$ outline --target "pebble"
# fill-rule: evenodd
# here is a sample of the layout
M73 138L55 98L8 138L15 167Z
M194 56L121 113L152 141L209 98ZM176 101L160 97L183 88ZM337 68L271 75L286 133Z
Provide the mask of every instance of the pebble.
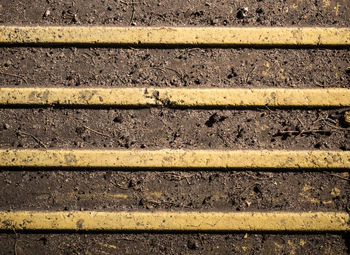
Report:
M344 115L344 120L347 125L350 125L350 112L345 112Z
M6 123L3 125L4 130L5 129L6 130L10 128L10 125Z
M50 10L46 10L44 14L44 17L46 17L50 16L51 13Z

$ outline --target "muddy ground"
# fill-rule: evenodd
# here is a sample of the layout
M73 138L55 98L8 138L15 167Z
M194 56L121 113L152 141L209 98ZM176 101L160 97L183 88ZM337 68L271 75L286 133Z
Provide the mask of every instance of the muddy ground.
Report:
M159 171L139 171L112 169L48 170L33 169L10 171L3 168L0 172L0 210L139 210L266 211L270 210L283 211L348 211L350 206L349 171L217 171ZM344 109L272 109L264 108L244 110L234 109L176 109L162 108L140 109L117 109L11 108L1 107L0 112L0 148L36 148L153 149L171 148L204 149L283 149L350 150L350 127L344 123ZM301 88L350 88L350 49L322 48L295 49L271 48L211 48L207 49L191 48L148 48L2 47L0 51L0 87L9 87L152 87ZM113 0L65 1L51 0L20 1L0 0L0 25L28 24L62 25L185 26L327 26L346 27L350 25L350 3L346 0L327 1L273 0L241 1L129 1ZM316 233L306 234L186 233L0 233L0 254L265 254L349 254L349 235Z

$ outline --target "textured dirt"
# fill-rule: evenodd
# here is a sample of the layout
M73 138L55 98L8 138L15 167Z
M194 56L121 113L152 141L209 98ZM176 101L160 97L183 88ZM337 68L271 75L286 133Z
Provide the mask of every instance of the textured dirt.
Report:
M278 110L274 109L240 110L202 110L189 109L185 110L164 108L134 109L70 109L48 108L34 108L30 109L0 109L0 145L4 148L40 148L44 145L49 148L139 148L158 149L163 148L216 149L318 149L349 150L350 130L348 126L344 121L344 109L322 110ZM35 137L42 142L39 142L31 136Z
M231 87L258 88L269 87L292 88L307 88L350 87L350 49L215 49L146 49L112 48L32 48L12 47L0 49L0 82L1 86L76 87L181 87Z
M220 26L288 26L297 25L350 26L350 3L346 0L329 1L325 0L309 0L305 1L295 0L273 1L275 0L239 1L222 1L218 0L210 1L191 0L185 1L160 0L138 1L127 0L123 1L119 0L71 0L67 1L53 0L28 0L24 1L16 0L1 0L0 22L7 24L46 24L63 25L90 24L117 25L126 26L130 25L147 26L153 26L172 25L181 26L185 25Z
M282 211L303 211L307 210L328 211L345 211L349 208L350 188L345 178L349 178L349 173L327 172L294 172L208 171L187 171L183 172L175 171L115 171L111 170L65 171L2 171L0 185L0 210L118 210L163 210L246 211L267 211L271 210Z
M11 234L0 234L0 246L3 248L1 254L7 255L14 254L15 249L17 255L36 255L39 250L42 255L51 254L130 254L164 254L168 255L177 254L260 254L264 255L277 254L303 254L307 255L320 254L331 254L344 255L348 253L345 241L347 237L338 235L328 234L295 235L261 234L207 234L203 233L195 234L169 234L165 233L159 234L154 233L136 234L74 234Z

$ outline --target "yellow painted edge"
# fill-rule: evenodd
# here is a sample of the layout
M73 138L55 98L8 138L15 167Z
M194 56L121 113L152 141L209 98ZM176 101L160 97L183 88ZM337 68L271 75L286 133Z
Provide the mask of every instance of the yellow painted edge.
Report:
M320 27L118 27L96 26L0 26L0 43L11 44L33 43L46 44L105 44L152 45L229 45L295 45L316 46L320 45L329 46L343 46L350 45L350 28Z
M162 88L115 88L111 89L101 88L84 88L80 89L62 88L0 88L0 105L71 105L82 106L86 105L95 106L154 106L159 105L177 107L245 107L259 106L282 107L302 106L311 107L350 106L350 89L341 88L321 89L277 89L273 88L259 89L237 89L199 88L195 89L181 88L176 89Z
M307 168L314 169L343 169L350 168L350 151L295 150L172 150L168 149L160 150L58 150L22 149L18 150L14 149L0 149L0 167L101 167L124 168L242 168L249 169L262 168L285 169L303 169Z
M162 211L154 212L108 212L86 211L56 211L52 212L34 211L18 211L8 212L2 211L0 214L0 230L65 230L88 231L346 231L350 230L349 219L349 215L344 212L166 212Z

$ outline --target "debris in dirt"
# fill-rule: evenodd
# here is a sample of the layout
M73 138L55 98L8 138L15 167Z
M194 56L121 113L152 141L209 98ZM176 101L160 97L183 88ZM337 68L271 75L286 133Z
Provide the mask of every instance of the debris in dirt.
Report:
M4 125L3 123L3 128L4 130L8 130L10 127L10 125L6 123Z
M131 26L135 26L136 24L136 22L134 22L135 12L135 4L136 4L133 0L131 4L132 10L132 12L130 20L130 24Z
M310 130L287 130L283 131L279 130L274 136L281 136L285 138L290 134L297 136L304 134L317 134L315 133L323 134L328 136L331 135L332 132L336 132L336 130L329 130L317 129L314 129Z
M106 134L100 132L89 127L84 125L83 127L88 130L92 132L100 135L103 136L107 137L112 138L112 137Z
M142 182L141 180L136 181L135 179L130 179L128 186L128 188L132 188L136 191L140 191L141 190L141 186Z
M87 128L80 126L82 127L77 127L76 130L75 130L77 134L81 136L82 135L83 135L86 129Z
M213 127L214 124L220 122L224 121L224 120L228 118L225 116L220 116L216 114L218 113L215 113L211 115L209 119L209 120L206 121L205 124L207 127Z
M155 90L156 91L153 91L152 95L155 99L159 99L159 91Z
M236 16L238 19L242 19L246 17L248 13L248 9L249 11L248 7L243 7L245 8L239 8Z
M257 14L261 14L264 13L263 9L261 8L257 8L256 11Z
M238 75L235 71L233 67L232 67L230 72L227 77L228 79L232 79L233 77L237 77Z
M7 60L4 64L5 67L8 67L13 64L12 63L10 60Z
M50 16L51 13L50 10L46 10L43 16L43 17L47 17Z
M118 123L122 123L123 121L123 119L121 115L117 115L113 120L113 122Z
M344 120L345 124L349 125L350 127L350 110L349 112L345 112L344 115Z
M198 249L199 248L199 244L197 240L194 240L190 239L189 241L188 239L187 246L188 248L192 250Z
M20 131L20 130L16 133L20 135L24 135L32 137L39 145L46 149L47 149L47 146L38 138L31 134L24 131Z
M0 74L14 77L22 79L26 84L28 84L27 80L23 77L22 76L9 73L5 72L0 72Z

